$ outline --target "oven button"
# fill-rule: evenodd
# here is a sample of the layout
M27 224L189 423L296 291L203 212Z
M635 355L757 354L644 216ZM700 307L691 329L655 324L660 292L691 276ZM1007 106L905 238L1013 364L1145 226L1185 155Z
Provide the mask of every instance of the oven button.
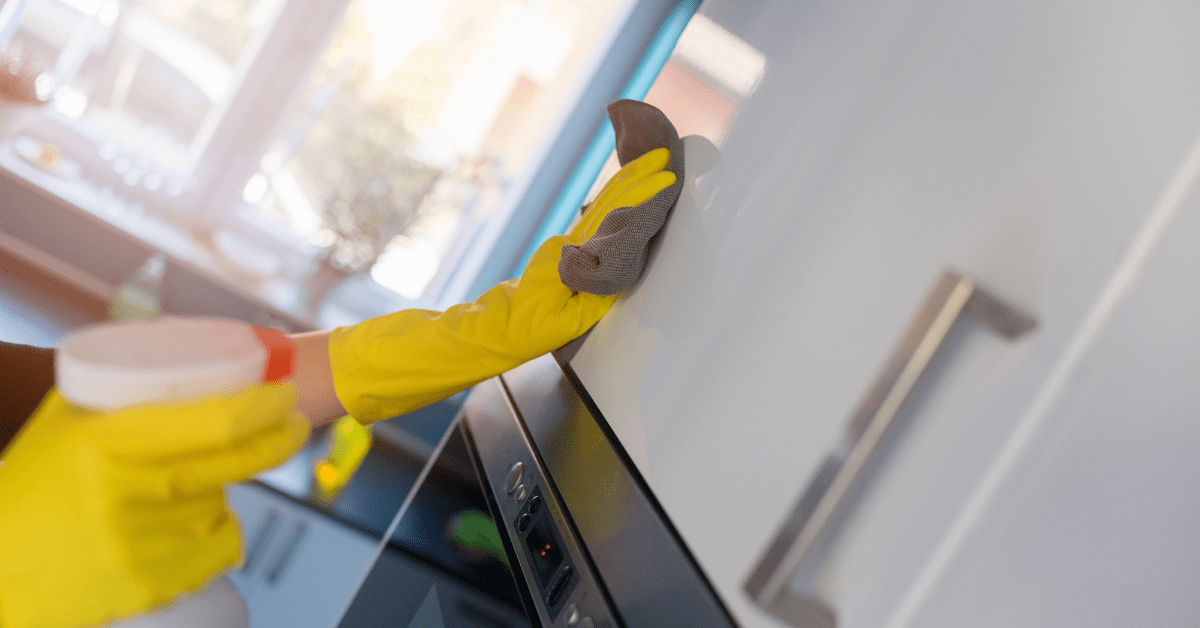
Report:
M505 484L506 493L511 494L516 490L522 479L524 468L523 462L518 461L511 466Z
M578 628L594 628L594 622L590 617L586 617L578 624Z
M570 565L564 565L558 575L551 582L547 588L547 596L549 605L554 606L558 604L561 595L565 590L571 578L573 570Z
M581 616L578 608L575 604L570 604L565 611L565 623L568 628L574 628L579 624Z
M536 514L540 508L542 501L541 495L534 495L530 500L528 508L531 514Z
M529 491L526 485L522 484L517 487L514 498L518 503L522 502L529 496ZM531 510L532 513L532 507Z
M527 529L531 521L531 517L528 513L524 513L518 518L516 526L518 532L523 532Z

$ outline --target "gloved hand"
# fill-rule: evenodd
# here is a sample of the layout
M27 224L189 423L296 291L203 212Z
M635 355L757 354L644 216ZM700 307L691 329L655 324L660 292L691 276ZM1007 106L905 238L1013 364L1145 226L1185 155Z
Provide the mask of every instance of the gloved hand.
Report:
M615 209L639 205L676 181L675 174L663 171L670 159L669 150L659 147L628 163L608 182L568 234L549 238L531 257L521 277L498 284L471 303L455 305L444 312L407 310L371 319L357 325L333 330L329 340L329 356L337 398L350 415L364 423L393 417L444 398L559 347L589 330L612 305L617 295L602 296L572 290L563 284L559 274L559 262L564 246L583 244L596 232L605 216Z
M669 151L669 161L661 168L674 174L677 180L638 205L610 210L593 234L581 245L564 246L559 264L559 273L564 285L576 290L601 295L621 294L636 282L642 274L649 255L650 242L660 231L683 188L685 152L677 131L663 112L648 103L630 100L618 100L606 106L615 132L615 147L619 163L623 166L656 149L665 148Z
M296 390L289 384L267 384L201 401L139 406L106 414L77 409L52 390L6 452L0 470L0 625L4 628L82 628L141 613L202 586L224 568L240 562L239 530L225 503L222 486L284 462L307 440L309 422L294 410Z

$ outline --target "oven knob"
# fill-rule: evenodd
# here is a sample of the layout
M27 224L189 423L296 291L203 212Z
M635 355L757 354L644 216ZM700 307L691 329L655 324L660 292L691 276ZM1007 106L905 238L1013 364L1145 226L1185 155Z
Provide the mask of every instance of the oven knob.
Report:
M579 624L581 616L578 608L575 604L570 604L565 611L565 623L568 628L574 628Z
M529 525L531 518L528 513L523 513L518 519L517 524L517 528L518 532L524 532Z
M524 468L523 462L518 461L511 466L505 484L506 493L511 494L516 490L522 479Z
M517 487L514 498L518 503L522 502L528 497L529 493L527 486L522 484Z
M529 506L529 512L532 514L536 514L539 509L542 502L542 499L540 495L535 495L530 499Z

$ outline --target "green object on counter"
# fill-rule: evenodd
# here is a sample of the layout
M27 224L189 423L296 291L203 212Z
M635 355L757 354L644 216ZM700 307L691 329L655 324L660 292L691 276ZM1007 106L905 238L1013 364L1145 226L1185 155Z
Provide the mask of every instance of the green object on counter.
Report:
M496 525L487 514L473 509L468 509L459 512L451 520L448 527L448 531L453 543L462 548L483 554L509 565Z

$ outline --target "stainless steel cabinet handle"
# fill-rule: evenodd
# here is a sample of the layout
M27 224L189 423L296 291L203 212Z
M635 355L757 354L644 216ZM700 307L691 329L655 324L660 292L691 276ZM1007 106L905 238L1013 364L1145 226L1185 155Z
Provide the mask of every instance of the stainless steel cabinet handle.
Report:
M745 584L745 589L759 606L793 625L805 628L833 628L837 624L835 612L821 600L795 591L788 585L797 573L813 566L807 564L815 544L849 493L904 402L947 337L954 323L964 315L986 324L1007 339L1015 339L1037 326L1035 319L1009 306L976 286L972 279L947 271L940 278L910 324L883 370L848 423L841 443L823 464L775 538L767 547Z

